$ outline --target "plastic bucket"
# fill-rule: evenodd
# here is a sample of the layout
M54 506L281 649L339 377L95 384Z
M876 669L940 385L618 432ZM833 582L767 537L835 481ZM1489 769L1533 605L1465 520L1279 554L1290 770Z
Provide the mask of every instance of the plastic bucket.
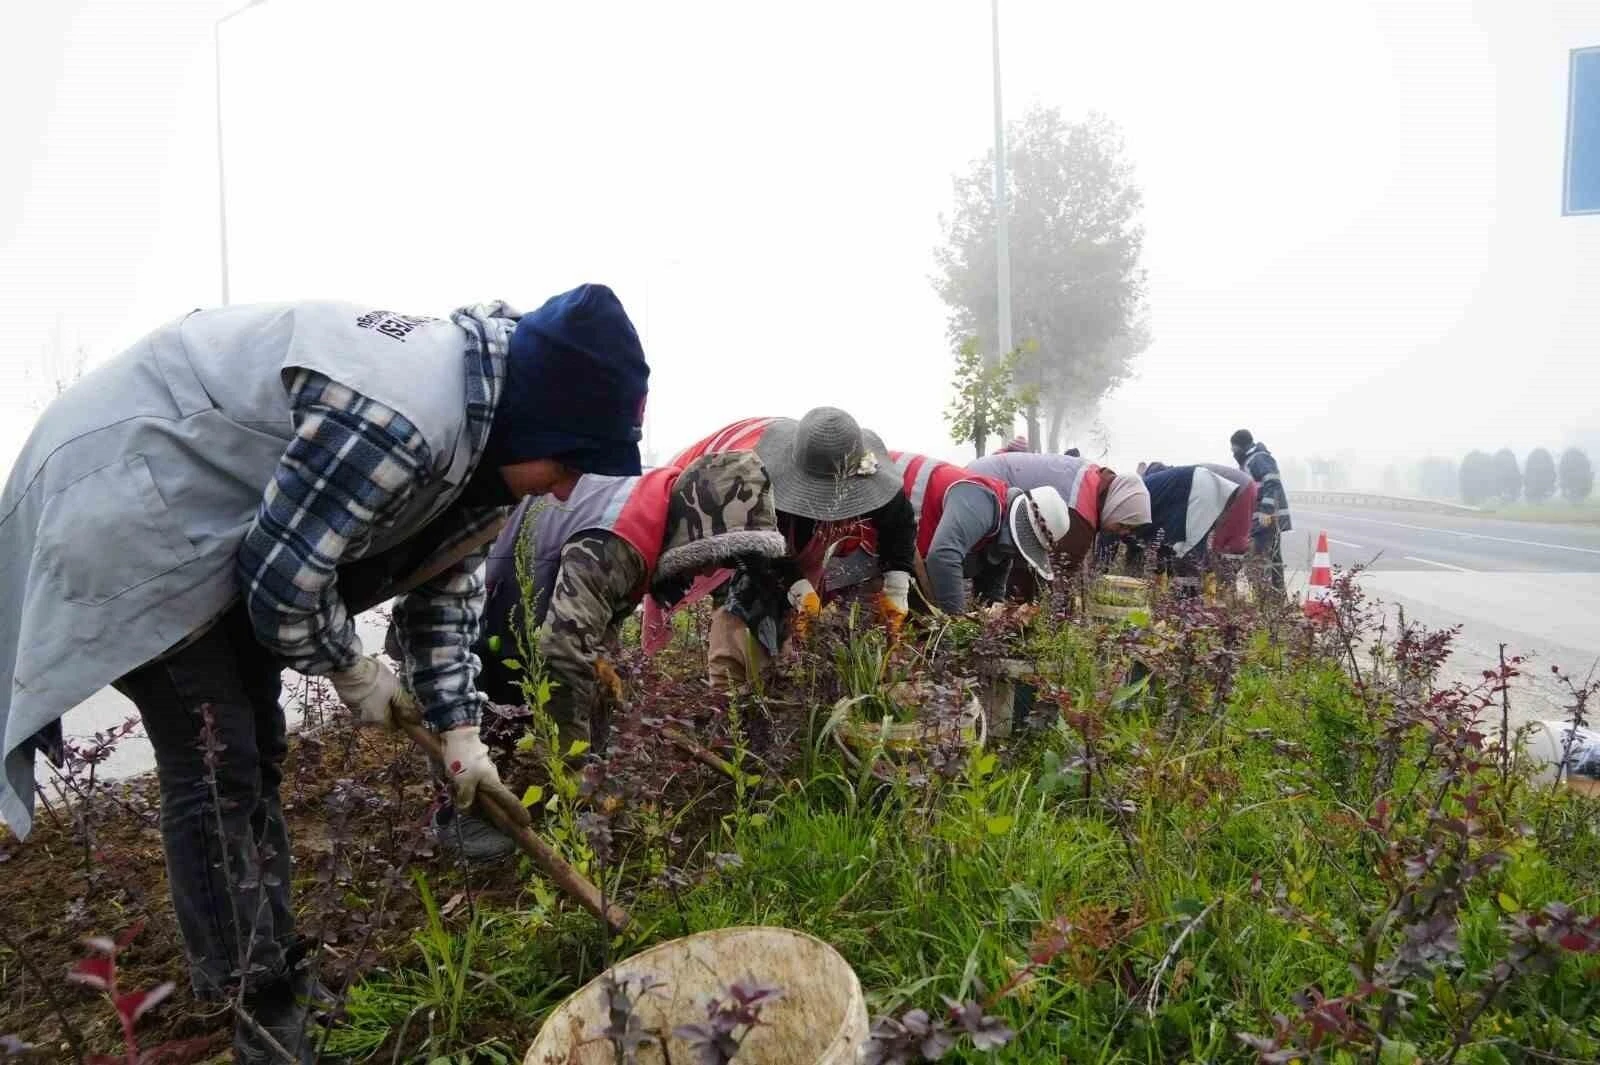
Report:
M1150 588L1148 582L1142 579L1111 575L1103 575L1094 581L1086 594L1086 613L1092 617L1107 620L1125 620L1140 612L1149 612ZM1123 602L1108 602L1097 598L1097 593L1105 599L1114 598ZM1137 600L1130 603L1126 600Z
M1523 753L1533 771L1533 782L1547 784L1556 781L1558 769L1566 758L1566 779L1569 784L1585 786L1581 790L1594 790L1592 769L1600 760L1595 751L1600 750L1600 734L1588 729L1574 729L1565 722L1540 721L1530 725Z
M1021 725L1021 715L1026 707L1019 707L1017 701L1018 683L1039 671L1033 663L1020 659L1004 658L980 662L978 668L981 683L978 696L987 726L988 735L1001 740L1009 738L1015 729Z
M860 983L854 971L829 944L803 933L776 927L737 927L708 931L656 946L615 965L610 971L618 980L647 977L663 985L637 1000L635 1014L648 1032L665 1033L680 1025L704 1021L707 998L724 995L729 984L747 978L782 989L783 996L763 1010L762 1023L745 1038L737 1060L768 1065L854 1065L868 1037L868 1017ZM613 1044L601 1034L607 1023L605 997L599 977L565 1000L548 1018L525 1056L524 1065L615 1065ZM686 1063L696 1060L688 1044L667 1034L671 1062ZM639 1051L639 1062L650 1065L667 1062L658 1042Z
M918 755L936 746L951 735L952 725L921 721L900 722L863 720L847 714L836 728L835 735L845 754L854 762L859 755L870 755L881 743L884 754L891 759L902 760ZM954 726L961 740L969 745L983 746L987 738L987 721L980 700L975 697L962 712Z

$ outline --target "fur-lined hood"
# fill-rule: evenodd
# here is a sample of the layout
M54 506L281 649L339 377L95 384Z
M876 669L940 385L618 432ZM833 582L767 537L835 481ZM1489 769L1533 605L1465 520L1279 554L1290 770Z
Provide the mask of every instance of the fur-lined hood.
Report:
M670 581L711 569L730 567L742 557L781 558L788 554L788 544L777 528L771 481L762 463L753 450L709 455L695 460L682 470L670 494L666 536L654 577L656 582Z

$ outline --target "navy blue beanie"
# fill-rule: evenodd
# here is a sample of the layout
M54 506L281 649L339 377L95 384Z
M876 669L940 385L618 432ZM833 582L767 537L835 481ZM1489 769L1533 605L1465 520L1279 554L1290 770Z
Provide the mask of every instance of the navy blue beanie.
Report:
M613 291L603 284L586 284L555 297L521 319L510 341L505 388L491 426L486 460L499 467L540 458L560 459L580 472L615 476L638 475L642 470L639 450L649 371L636 330Z

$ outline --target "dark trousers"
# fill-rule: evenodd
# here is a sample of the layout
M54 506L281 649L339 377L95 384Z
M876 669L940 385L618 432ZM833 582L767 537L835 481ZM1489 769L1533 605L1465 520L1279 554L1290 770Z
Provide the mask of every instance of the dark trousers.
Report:
M287 746L285 715L279 701L282 670L256 641L245 609L237 606L194 642L121 678L114 686L136 704L154 750L161 796L161 827L171 896L197 996L209 999L231 997L241 979L257 1020L278 1036L288 1021L304 1014L294 1003L296 944L290 898L290 854L279 792ZM210 754L204 735L210 718Z
M1286 590L1285 572L1281 546L1281 534L1274 525L1252 532L1252 553L1266 569L1267 577L1273 588L1281 592Z

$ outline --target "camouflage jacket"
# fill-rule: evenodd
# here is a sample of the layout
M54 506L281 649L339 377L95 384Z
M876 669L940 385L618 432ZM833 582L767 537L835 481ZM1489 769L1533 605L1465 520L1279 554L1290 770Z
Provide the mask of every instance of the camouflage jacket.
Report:
M596 667L606 647L615 645L619 626L636 608L647 577L644 562L635 548L613 532L594 530L577 535L564 546L556 580L538 637L540 650L552 679L557 682L549 709L553 717L584 733L598 700Z
M619 535L603 530L590 530L574 536L561 549L559 563L537 631L538 647L554 685L548 710L558 722L583 730L596 704L596 665L606 647L614 644L618 627L636 608L647 577L645 563L637 550ZM504 661L520 657L514 629L524 623L521 603L506 609L491 609L485 613L485 629L476 649L483 662L478 686L498 704L521 704L524 700L520 685L522 674L507 667Z

